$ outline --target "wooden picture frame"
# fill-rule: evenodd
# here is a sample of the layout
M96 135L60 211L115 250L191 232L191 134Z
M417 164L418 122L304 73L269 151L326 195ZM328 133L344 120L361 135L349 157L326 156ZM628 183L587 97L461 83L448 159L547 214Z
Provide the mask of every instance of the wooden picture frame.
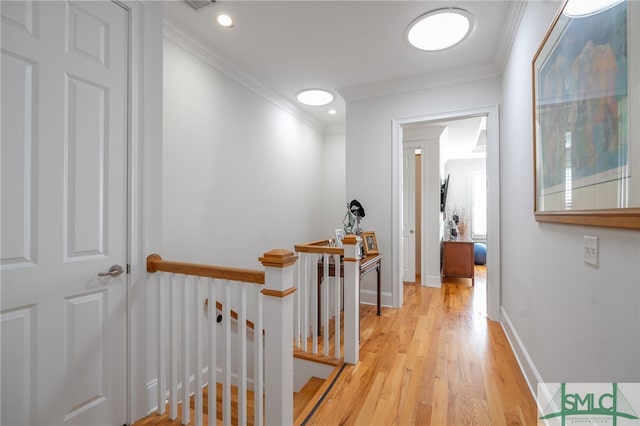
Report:
M565 1L546 34L532 62L534 193L534 214L537 221L632 229L640 229L640 123L634 119L640 111L640 3L631 1L623 1L603 10L583 15L572 15Z
M379 254L377 239L374 231L362 231L362 242L365 255L374 254Z

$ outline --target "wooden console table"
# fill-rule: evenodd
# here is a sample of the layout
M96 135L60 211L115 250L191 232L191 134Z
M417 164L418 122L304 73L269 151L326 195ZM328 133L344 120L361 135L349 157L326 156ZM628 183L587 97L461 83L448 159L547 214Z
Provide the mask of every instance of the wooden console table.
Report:
M377 316L381 316L381 266L382 254L371 254L363 257L360 261L360 281L363 276L373 270L377 270L377 287L376 291L377 297ZM324 264L322 259L318 263L318 295L320 295L320 291L324 276ZM318 296L318 325L320 328L321 320L321 297ZM329 276L335 276L335 262L330 261L329 270ZM344 278L344 262L340 261L340 277Z
M471 278L473 287L474 283L474 241L467 237L460 236L453 240L443 240L441 246L441 254L442 258L441 273L442 279L446 276L454 276L458 277Z

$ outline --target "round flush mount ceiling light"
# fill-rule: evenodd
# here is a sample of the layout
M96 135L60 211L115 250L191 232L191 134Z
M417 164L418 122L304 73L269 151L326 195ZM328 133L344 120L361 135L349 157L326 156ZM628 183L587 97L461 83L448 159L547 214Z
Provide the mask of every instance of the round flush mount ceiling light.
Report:
M605 11L622 2L622 0L569 0L565 6L562 13L570 18L587 17Z
M462 9L456 8L446 8L432 11L420 16L411 23L406 32L406 37L409 43L418 49L428 51L437 51L446 49L455 46L466 38L471 32L473 28L473 16L468 12Z
M217 16L217 20L218 24L226 28L232 28L234 25L233 19L228 15L224 14L221 14Z
M296 97L298 101L306 105L311 106L319 106L326 105L333 101L334 97L331 93L325 90L319 89L306 89L297 93Z

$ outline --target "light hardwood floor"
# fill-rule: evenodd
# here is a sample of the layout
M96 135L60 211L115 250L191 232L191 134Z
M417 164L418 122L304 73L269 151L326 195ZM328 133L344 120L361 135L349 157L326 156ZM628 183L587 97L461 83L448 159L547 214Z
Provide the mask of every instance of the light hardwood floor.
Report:
M347 367L312 417L308 420L307 425L454 425L536 425L536 405L499 323L488 321L485 310L486 267L476 267L476 286L471 288L469 279L448 278L440 289L404 284L404 306L400 309L384 308L381 317L375 316L375 306L361 307L361 360L359 364Z
M375 316L375 306L361 305L361 342L360 363L346 367L315 412L307 420L306 425L365 425L369 426L410 425L454 426L475 425L536 425L536 406L500 325L487 319L485 309L486 269L482 266L476 266L476 284L472 288L470 279L448 278L440 289L423 287L413 284L404 284L404 305L401 309L383 308L381 317ZM177 425L165 416L155 415L142 421L137 425Z

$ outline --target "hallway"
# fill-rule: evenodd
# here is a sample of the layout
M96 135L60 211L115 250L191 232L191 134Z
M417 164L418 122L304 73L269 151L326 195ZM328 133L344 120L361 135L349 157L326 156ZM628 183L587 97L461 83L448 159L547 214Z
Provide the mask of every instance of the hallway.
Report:
M471 288L469 279L448 278L440 289L406 284L404 288L405 305L399 310L384 308L381 317L375 317L375 306L361 305L361 362L356 366L348 366L325 397L324 401L308 421L307 425L490 425L536 425L536 406L500 324L486 320L485 309L486 267L476 265L476 286Z
M485 312L486 266L476 266L474 288L468 278L447 278L441 289L404 284L405 303L402 309L383 308L381 317L375 316L376 307L372 305L361 305L361 338L360 361L357 365L347 365L314 412L306 418L305 425L424 426L464 426L535 425L537 421L536 406L500 324L487 320ZM135 426L179 426L180 420L171 421L167 415L154 414L138 422Z

